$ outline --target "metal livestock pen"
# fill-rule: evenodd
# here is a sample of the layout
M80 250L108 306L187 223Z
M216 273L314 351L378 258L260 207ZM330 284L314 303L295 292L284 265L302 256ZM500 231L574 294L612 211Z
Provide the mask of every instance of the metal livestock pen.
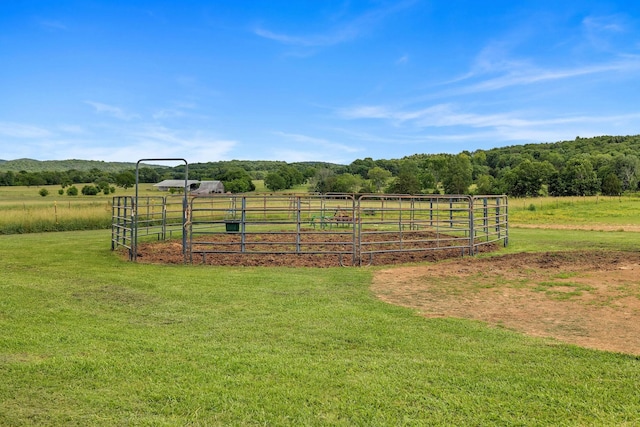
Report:
M187 203L173 196L137 198L138 204L130 197L114 197L113 209L112 248L125 247L129 252L130 259L136 260L138 239L153 238L159 240L181 237L184 262L215 263L215 257L224 255L257 256L298 255L333 256L340 265L369 265L375 260L392 259L394 254L421 253L444 250L473 255L487 245L508 244L508 201L506 196L426 195L352 194L300 195L272 194L213 194L204 196L190 196Z

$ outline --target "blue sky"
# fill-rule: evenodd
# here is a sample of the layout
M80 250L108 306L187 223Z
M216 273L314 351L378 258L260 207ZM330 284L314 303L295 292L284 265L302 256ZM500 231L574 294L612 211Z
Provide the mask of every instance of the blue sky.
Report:
M600 135L640 134L640 1L546 1L385 0L243 1L0 1L0 8L0 159L34 158L40 160L78 159L133 162L145 158L183 157L191 163L234 159L336 162L346 164L358 158L391 159L418 153L454 153L534 142L548 142Z

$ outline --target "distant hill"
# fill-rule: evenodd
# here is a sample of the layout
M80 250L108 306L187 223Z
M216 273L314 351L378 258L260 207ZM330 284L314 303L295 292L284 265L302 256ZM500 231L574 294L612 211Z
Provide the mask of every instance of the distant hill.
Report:
M52 160L42 161L26 158L13 160L0 160L0 172L5 172L9 171L18 172L22 171L31 172L62 172L72 170L76 170L86 172L95 169L106 172L119 172L125 170L135 169L137 163L125 162L109 162L90 160L80 160L76 159L62 160ZM153 165L145 165L150 166L154 168L165 168L165 166Z

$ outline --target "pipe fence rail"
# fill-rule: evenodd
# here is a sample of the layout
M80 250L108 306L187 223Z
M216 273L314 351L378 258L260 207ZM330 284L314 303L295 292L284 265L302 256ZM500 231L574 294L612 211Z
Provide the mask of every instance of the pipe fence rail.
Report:
M422 195L384 195L372 194L357 196L350 194L305 195L267 194L214 194L203 196L189 196L185 209L182 196L150 197L137 197L138 204L130 197L114 197L112 228L112 250L122 246L130 251L130 259L136 260L137 238L163 240L182 237L184 261L193 263L195 259L206 263L211 257L222 254L263 255L329 255L338 257L340 265L368 265L376 258L402 253L415 253L444 250L458 251L462 255L475 255L484 245L508 244L508 201L506 196Z

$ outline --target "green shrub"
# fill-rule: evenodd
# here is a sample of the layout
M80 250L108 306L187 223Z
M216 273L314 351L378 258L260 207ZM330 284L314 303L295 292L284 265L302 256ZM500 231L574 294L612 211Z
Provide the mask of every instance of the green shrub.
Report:
M68 187L66 192L68 196L76 196L78 195L78 191L77 187L73 186L69 187Z
M39 195L43 197L46 197L49 193L49 191L45 188L43 188L39 190Z
M83 195L97 195L99 191L97 187L93 185L85 185L82 189L81 191Z

